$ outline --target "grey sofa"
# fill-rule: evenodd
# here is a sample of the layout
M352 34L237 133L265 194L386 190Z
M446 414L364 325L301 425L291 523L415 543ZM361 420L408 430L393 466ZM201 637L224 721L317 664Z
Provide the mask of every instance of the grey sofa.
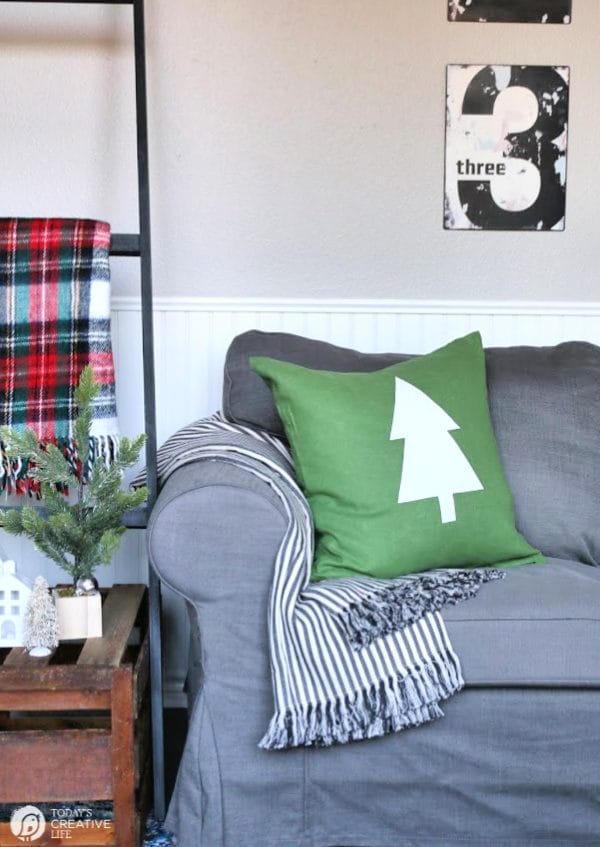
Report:
M151 519L149 542L151 561L163 580L186 599L192 626L189 672L190 728L167 824L177 834L180 847L570 847L600 847L600 347L574 341L551 348L515 347L486 350L490 410L521 533L548 556L548 563L511 569L504 580L483 586L477 598L444 609L443 616L466 677L466 688L444 704L444 719L380 739L329 748L266 752L257 746L272 713L267 631L267 607L274 557L286 524L281 505L267 484L219 460L202 461L180 468L166 481ZM268 388L248 367L248 355L265 355L328 370L375 370L399 360L401 355L367 355L294 336L251 332L234 339L226 359L223 410L230 419L281 434L281 425Z

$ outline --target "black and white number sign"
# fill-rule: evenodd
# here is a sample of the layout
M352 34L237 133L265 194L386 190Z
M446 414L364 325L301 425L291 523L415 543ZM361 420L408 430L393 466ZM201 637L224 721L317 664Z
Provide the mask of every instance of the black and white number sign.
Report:
M566 183L566 165L569 68L560 66L448 65L447 70L447 109L444 225L446 229L523 230L564 230Z
M498 22L567 24L571 22L572 0L448 0L448 20L452 22Z

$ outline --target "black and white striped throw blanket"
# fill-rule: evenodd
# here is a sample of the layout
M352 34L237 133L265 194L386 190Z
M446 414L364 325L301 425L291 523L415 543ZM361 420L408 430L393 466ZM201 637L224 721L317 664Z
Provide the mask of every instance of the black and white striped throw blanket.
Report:
M158 453L158 471L161 482L182 465L202 459L217 459L232 463L263 480L278 495L288 523L276 557L269 609L269 633L275 713L259 746L270 750L301 746L324 746L380 736L441 717L440 701L460 690L463 682L459 661L452 649L439 608L474 595L482 583L503 576L495 569L442 570L390 580L363 578L330 579L312 585L309 580L313 554L313 528L309 506L295 480L292 458L282 442L266 433L228 422L218 413L181 429L165 443Z

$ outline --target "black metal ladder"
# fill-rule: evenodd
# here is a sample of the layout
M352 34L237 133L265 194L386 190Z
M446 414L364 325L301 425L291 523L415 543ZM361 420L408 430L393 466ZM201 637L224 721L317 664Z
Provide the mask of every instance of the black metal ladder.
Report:
M144 0L0 0L0 2L53 3L80 3L102 5L127 5L132 6L135 60L135 83L137 147L139 234L113 233L111 240L110 252L112 256L138 257L140 261L144 396L144 421L146 437L146 461L149 495L146 505L128 514L124 522L129 528L144 529L157 496L156 443L156 424L152 301L152 280L148 149L146 68L145 47ZM165 815L164 750L161 614L160 581L149 562L149 617L154 808L155 818L163 820Z

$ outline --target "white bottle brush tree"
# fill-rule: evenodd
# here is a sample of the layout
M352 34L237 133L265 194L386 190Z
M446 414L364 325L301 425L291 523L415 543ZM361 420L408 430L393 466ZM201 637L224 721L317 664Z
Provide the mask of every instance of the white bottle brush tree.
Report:
M404 455L398 502L403 503L430 498L438 498L442 524L456 521L455 494L483 490L483 486L466 457L452 436L451 431L460 429L457 423L436 403L425 393L406 381L395 377L395 404L390 439L404 439Z
M32 656L42 657L48 655L58 644L58 627L57 612L52 598L49 592L48 581L42 576L38 576L35 580L32 592L27 603L24 619L24 645Z
M108 465L101 460L95 461L86 481L78 476L59 448L52 444L40 445L35 434L30 428L18 433L4 426L0 434L9 456L31 461L28 475L40 483L45 515L32 506L25 506L19 510L0 510L0 524L8 533L29 537L38 549L68 573L75 584L80 579L91 578L97 565L109 564L119 545L124 532L123 517L128 510L140 505L147 497L148 491L144 486L130 493L122 489L123 471L136 463L145 439L143 434L131 440L125 437L120 438L118 454L113 463ZM88 365L81 373L75 396L77 415L74 425L75 448L83 469L88 466L93 401L100 389ZM60 491L66 487L74 490L74 497L68 497Z

